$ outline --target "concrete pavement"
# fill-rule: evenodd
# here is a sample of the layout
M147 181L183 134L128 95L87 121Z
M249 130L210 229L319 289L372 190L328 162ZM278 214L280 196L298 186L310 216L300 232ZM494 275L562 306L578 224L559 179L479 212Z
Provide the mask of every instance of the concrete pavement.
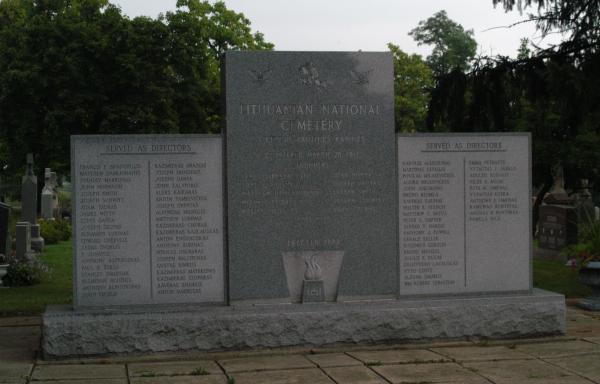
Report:
M271 351L203 354L193 353L127 357L89 358L78 360L44 361L39 358L39 345L40 329L39 318L22 318L0 319L0 383L77 384L166 384L170 383L227 384L331 383L364 384L393 383L461 383L471 384L488 383L502 384L509 383L600 383L600 313L587 312L568 306L567 335L543 339L447 342L406 345L367 345L312 349L288 349Z

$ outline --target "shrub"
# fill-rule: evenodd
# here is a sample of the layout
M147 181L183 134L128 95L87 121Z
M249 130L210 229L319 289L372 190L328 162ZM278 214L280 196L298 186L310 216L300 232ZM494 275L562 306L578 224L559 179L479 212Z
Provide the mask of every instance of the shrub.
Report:
M60 240L61 234L53 223L53 221L44 221L46 220L38 222L40 223L40 228L41 236L44 238L45 244L49 245L50 244L57 244Z
M66 241L70 239L72 235L72 227L69 221L64 219L54 221L57 228L60 233L60 240L62 241Z
M6 275L1 279L6 286L15 287L32 285L40 283L45 276L50 273L49 267L39 259L35 258L28 260L19 259L13 258L9 264Z
M41 235L44 239L46 244L55 244L61 241L65 241L71 239L71 226L69 222L65 220L59 219L61 220L40 220L40 227Z

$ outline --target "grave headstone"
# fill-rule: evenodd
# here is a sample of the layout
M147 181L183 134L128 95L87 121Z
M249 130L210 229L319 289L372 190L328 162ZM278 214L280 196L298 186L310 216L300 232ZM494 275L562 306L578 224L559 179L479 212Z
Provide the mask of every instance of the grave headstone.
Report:
M564 174L562 166L559 164L552 169L554 180L552 188L544 198L544 204L539 207L539 212L538 235L540 247L555 250L560 250L568 245L577 243L578 235L578 229L580 217L579 210L576 206L575 198L569 196L564 187Z
M394 297L397 293L396 240L395 198L393 71L392 57L389 53L339 52L252 52L228 51L224 62L226 118L228 237L230 298L234 301L287 302L344 300L353 297ZM310 266L320 270L320 279L313 280L304 278Z
M398 136L399 224L400 296L466 293L529 291L532 287L531 277L530 160L529 134L416 134Z
M580 180L580 185L581 189L578 192L576 196L575 206L577 211L577 219L578 233L581 233L584 227L592 223L595 219L595 207L592 199L592 195L589 189L589 181L585 179Z
M566 246L577 242L578 233L577 222L577 211L575 207L568 205L546 204L539 207L539 214L538 235L540 247L555 250L560 250Z
M47 175L48 181L49 186L55 191L58 186L58 178L56 172L51 171L51 168L46 168L45 171Z
M565 181L563 168L561 164L557 164L552 168L552 172L554 180L554 182L550 190L544 198L544 202L547 204L562 205L573 205L573 198L569 196L567 192L564 187Z
M30 235L29 239L31 248L36 251L40 252L43 248L44 244L44 240L40 234L40 227L37 223L37 196L38 192L37 187L37 178L33 171L33 154L27 154L27 168L26 175L23 175L21 189L21 221L30 223Z
M44 247L45 241L41 235L41 227L39 224L35 224L30 226L30 230L31 236L30 241L31 245L31 249L37 252L41 252L42 251Z
M16 228L15 238L16 242L16 258L22 260L31 258L31 234L30 223L25 221L16 223Z
M41 217L45 220L53 220L54 218L52 207L53 194L45 186L41 194Z
M8 271L9 264L0 263L0 288L5 288L3 280L4 276L6 276L6 275Z
M42 190L41 197L41 215L43 219L47 220L51 220L55 218L58 205L58 196L57 196L55 175L50 168L46 168L45 171L44 186Z
M221 139L208 135L109 135L103 136L72 136L72 170L74 205L74 260L75 306L125 305L130 304L221 303L225 301L223 248L222 165Z
M22 206L21 211L21 221L26 221L33 225L37 223L37 178L33 171L33 154L27 154L27 168L26 175L22 176L21 195L21 202Z
M50 172L50 186L52 190L53 194L53 202L52 208L55 215L56 216L57 216L59 208L59 200L58 189L59 185L58 182L58 178L56 172Z
M9 227L9 221L11 208L10 205L0 202L0 252L6 259L6 256L10 255L11 247L11 241Z

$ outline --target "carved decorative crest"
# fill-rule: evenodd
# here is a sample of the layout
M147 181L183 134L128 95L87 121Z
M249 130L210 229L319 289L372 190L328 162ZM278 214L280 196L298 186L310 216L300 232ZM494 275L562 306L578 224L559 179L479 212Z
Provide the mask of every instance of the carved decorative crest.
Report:
M261 71L259 70L248 70L248 71L252 76L253 82L261 86L267 81L268 77L267 74L272 70L269 68L266 69Z
M320 79L320 77L316 67L312 62L306 62L298 68L298 70L301 76L300 80L301 84L308 86L312 86L316 88L320 92L327 88L327 81Z
M350 73L351 76L357 85L364 85L368 84L370 80L369 78L373 71L373 69L369 69L371 70L363 71L355 71L351 70Z

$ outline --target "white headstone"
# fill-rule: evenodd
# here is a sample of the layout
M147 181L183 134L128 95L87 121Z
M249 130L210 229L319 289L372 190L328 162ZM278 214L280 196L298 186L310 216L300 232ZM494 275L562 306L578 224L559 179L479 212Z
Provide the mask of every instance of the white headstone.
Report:
M37 178L33 171L33 154L27 154L27 169L26 174L22 177L21 194L21 220L26 221L33 225L37 223Z

